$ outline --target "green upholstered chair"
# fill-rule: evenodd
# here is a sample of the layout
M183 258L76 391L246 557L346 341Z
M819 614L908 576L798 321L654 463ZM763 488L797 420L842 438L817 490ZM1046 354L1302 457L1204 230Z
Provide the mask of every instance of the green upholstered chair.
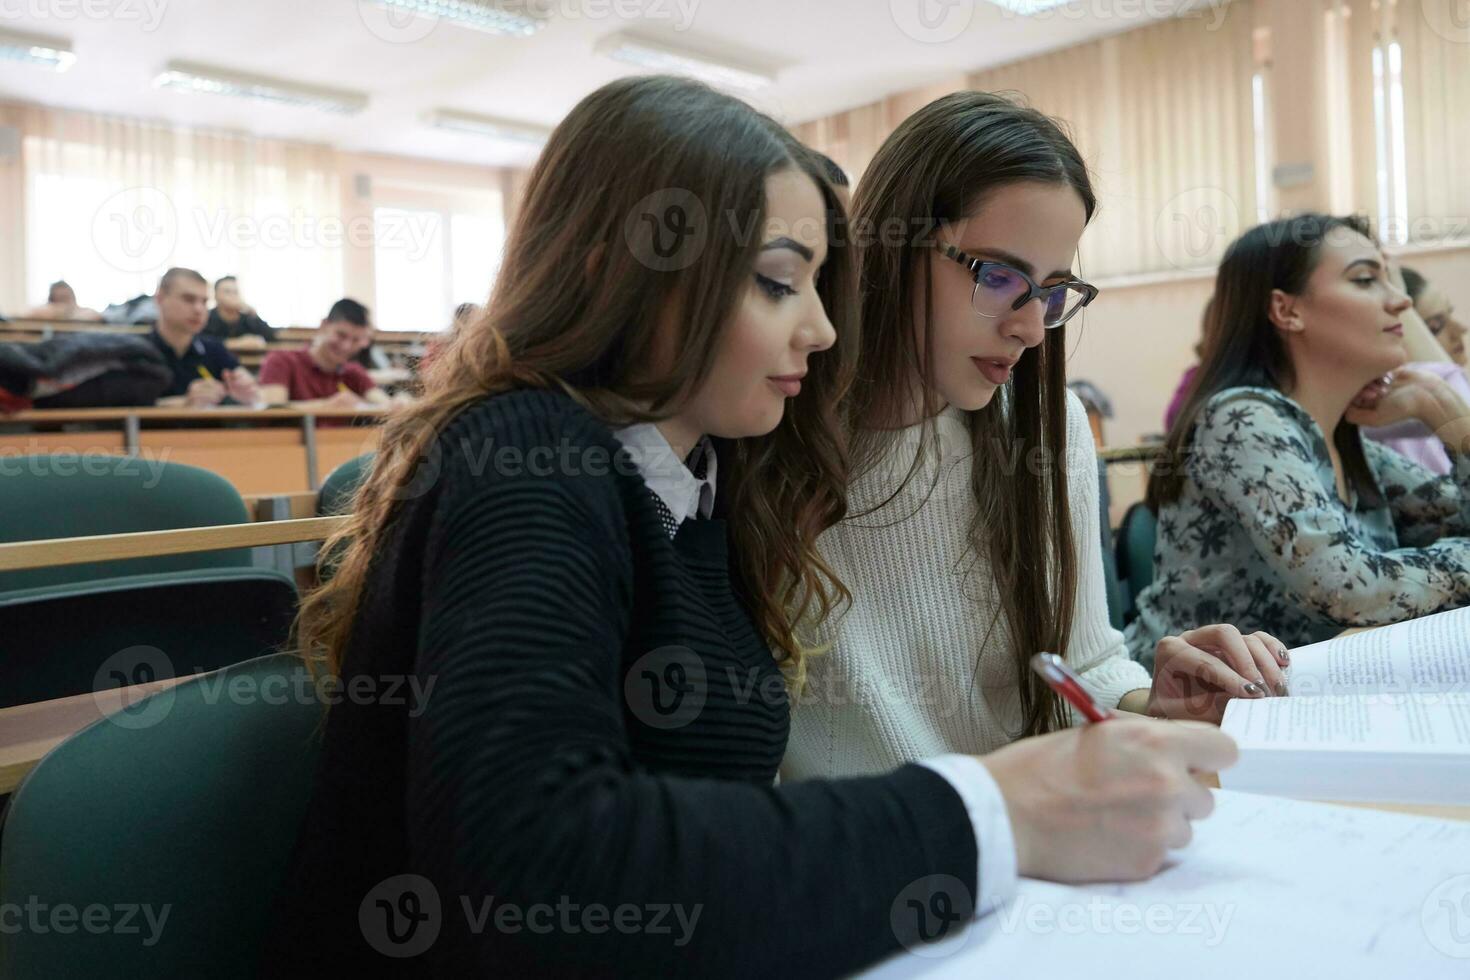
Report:
M1136 599L1154 580L1154 555L1157 532L1157 518L1144 503L1136 503L1128 509L1118 530L1117 551L1118 571L1128 597L1125 620L1129 622L1136 616Z
M337 516L346 512L356 491L371 469L376 454L368 453L342 463L329 474L318 491L317 512L319 516Z
M12 796L0 839L0 907L45 907L36 929L24 918L19 932L0 928L0 975L10 980L92 980L99 977L250 977L309 797L324 709L297 658L280 654L249 661L163 691L80 731L45 756ZM65 932L52 927L56 910L76 910L75 928Z
M230 482L210 471L193 466L133 456L57 454L0 458L0 543L243 523L249 519L242 499ZM231 550L133 559L0 573L0 592L77 583L134 574L154 574L205 568L250 567L250 549Z

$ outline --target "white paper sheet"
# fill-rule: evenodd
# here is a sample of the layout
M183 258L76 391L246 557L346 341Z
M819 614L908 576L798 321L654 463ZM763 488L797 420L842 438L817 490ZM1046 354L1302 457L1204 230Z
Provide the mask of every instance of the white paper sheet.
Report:
M1077 978L1126 977L1132 980L1263 980L1278 977L1329 977L1337 980L1470 978L1470 822L1450 821L1219 791L1214 815L1196 824L1196 839L1164 871L1145 883L1073 887L1023 879L1016 899L953 939L898 956L865 975L876 978Z

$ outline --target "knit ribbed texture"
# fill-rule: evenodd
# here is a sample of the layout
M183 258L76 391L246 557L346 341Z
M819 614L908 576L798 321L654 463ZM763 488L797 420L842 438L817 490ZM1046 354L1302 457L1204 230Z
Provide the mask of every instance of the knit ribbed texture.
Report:
M978 511L970 481L972 450L965 414L950 407L935 420L938 454L927 453L919 470L899 496L876 513L854 517L823 534L818 548L855 597L851 608L826 622L818 633L830 650L809 660L809 685L793 713L791 742L781 772L790 780L882 772L905 762L951 753L985 754L1011 742L1022 723L1014 654L987 555L975 553L968 533ZM1068 392L1067 473L1074 540L1079 553L1078 599L1067 659L1099 702L1111 708L1130 690L1150 687L1149 673L1128 657L1121 634L1109 624L1100 540L1097 458L1081 401ZM883 464L859 476L850 488L849 513L860 515L884 501L903 481L925 435L922 424L894 433Z
M346 703L331 709L316 790L283 895L269 963L272 974L484 976L827 976L851 972L901 947L891 916L900 893L926 875L951 875L974 893L978 850L963 802L942 776L914 765L880 778L772 786L787 736L788 703L772 658L731 588L723 520L687 520L670 541L651 491L631 467L600 475L511 475L475 463L487 448L569 447L573 468L621 449L607 427L562 395L525 391L490 399L460 416L443 437L434 489L406 504L374 567L345 665L345 678L411 672L435 683L425 711L415 719L403 708ZM358 925L359 904L378 881L407 872L431 880L443 907L442 931L430 950L413 961L390 960L370 950ZM499 905L699 910L692 936L671 931L469 929L461 895L477 910L489 896ZM704 693L703 707L674 727L664 727L632 693L652 675ZM683 674L677 678L658 657L673 648Z

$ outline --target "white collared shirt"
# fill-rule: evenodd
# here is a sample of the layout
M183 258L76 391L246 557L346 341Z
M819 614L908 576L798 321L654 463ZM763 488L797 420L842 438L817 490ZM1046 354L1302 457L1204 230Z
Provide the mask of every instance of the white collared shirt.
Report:
M671 538L682 521L693 518L709 518L713 511L717 471L717 460L712 441L707 437L702 437L687 461L679 458L655 424L640 423L617 430L614 434L628 452L644 481L676 521L670 532ZM701 477L694 474L699 470L703 471Z

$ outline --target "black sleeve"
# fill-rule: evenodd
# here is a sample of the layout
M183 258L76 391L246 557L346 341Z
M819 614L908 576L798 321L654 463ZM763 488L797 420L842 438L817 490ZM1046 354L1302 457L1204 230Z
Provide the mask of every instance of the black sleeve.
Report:
M463 476L447 469L424 552L424 590L416 672L433 690L421 715L409 720L406 805L410 854L439 892L446 928L432 951L435 975L604 974L722 976L839 975L871 964L914 938L906 902L940 875L974 896L978 857L972 827L957 792L924 766L906 766L887 776L781 786L657 775L641 770L629 748L622 716L622 644L630 616L631 575L628 538L615 493L605 481ZM552 928L497 929L492 918L478 934L465 926L464 906L482 912L500 905L546 909ZM572 909L638 909L640 928L590 932ZM520 434L511 444L556 444L557 433Z
M257 315L248 318L248 332L259 336L264 340L268 342L273 342L276 338L276 331L265 321Z
M213 308L209 314L202 332L203 336L212 337L223 342L228 337L228 328Z
M220 341L215 354L215 358L220 366L216 373L217 377L222 370L232 370L240 367L240 363L236 355L227 348L222 341Z

